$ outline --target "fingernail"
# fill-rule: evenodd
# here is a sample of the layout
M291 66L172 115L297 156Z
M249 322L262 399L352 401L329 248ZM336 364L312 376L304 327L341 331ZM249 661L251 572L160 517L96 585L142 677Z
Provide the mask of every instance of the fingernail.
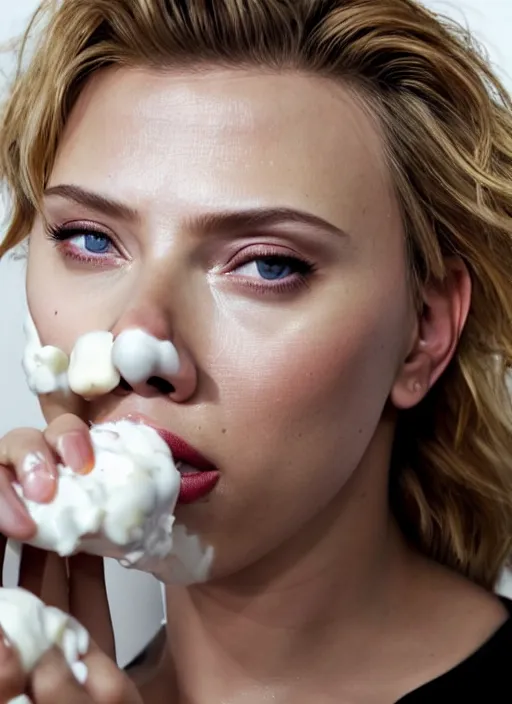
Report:
M82 433L74 432L60 437L58 449L64 463L76 472L80 474L87 474L91 472L94 466L94 456L90 442Z
M23 464L21 481L24 495L27 499L39 502L49 502L54 498L57 486L57 473L55 468L48 464L43 455L35 453L27 455Z

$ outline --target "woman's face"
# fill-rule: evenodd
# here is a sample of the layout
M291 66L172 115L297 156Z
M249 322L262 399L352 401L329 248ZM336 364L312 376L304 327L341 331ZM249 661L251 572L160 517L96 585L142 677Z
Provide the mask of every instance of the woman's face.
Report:
M48 188L66 186L81 190L58 189L45 197L44 210L49 228L39 219L31 235L27 287L30 308L43 342L70 351L77 337L86 332L140 326L176 345L185 371L174 380L175 394L156 389L108 394L88 406L88 420L95 421L140 413L185 439L218 467L222 478L207 499L178 509L178 519L216 549L215 575L232 573L297 539L316 521L319 525L354 473L361 472L379 438L383 411L409 346L414 319L407 286L403 233L377 127L351 92L326 80L291 74L213 70L198 74L119 69L97 74L85 89L68 122ZM66 241L54 242L47 229L59 231Z

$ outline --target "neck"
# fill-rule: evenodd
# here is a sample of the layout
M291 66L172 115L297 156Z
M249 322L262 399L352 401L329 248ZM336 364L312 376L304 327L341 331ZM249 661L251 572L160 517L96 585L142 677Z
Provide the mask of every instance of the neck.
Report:
M389 513L387 502L387 470L371 462L359 470L326 510L285 545L253 566L233 576L188 589L169 587L167 593L169 641L176 670L181 702L200 704L221 701L252 703L265 701L269 695L273 702L303 701L297 693L309 692L304 701L315 701L314 692L325 690L326 663L341 662L348 666L356 643L363 635L366 648L372 629L377 630L391 612L396 612L407 590L406 567L409 553ZM314 679L319 680L319 689L315 690Z

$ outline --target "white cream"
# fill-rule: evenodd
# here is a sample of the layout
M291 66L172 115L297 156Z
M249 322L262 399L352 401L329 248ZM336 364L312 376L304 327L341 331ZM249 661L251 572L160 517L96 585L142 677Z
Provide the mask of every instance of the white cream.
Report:
M177 351L170 341L159 340L140 329L129 329L124 331L116 338L113 348L113 362L123 378L130 384L134 386L154 376L168 377L176 374L179 370L179 360Z
M152 573L163 583L185 585L204 583L210 577L215 554L212 546L204 544L198 536L190 533L184 525L175 524L173 531L173 547L172 552L165 561L158 562L152 558L141 557L136 568ZM121 564L129 565L121 561Z
M15 483L15 489L38 527L37 534L30 544L66 556L82 551L125 560L132 566L138 566L139 559L163 559L171 553L173 546L172 529L174 521L173 513L180 489L180 475L174 464L169 448L153 428L125 420L115 423L108 423L92 427L91 438L95 453L95 468L87 475L78 475L69 468L59 464L59 483L55 499L50 504L38 504L23 497L21 487Z
M20 588L10 589L0 588L0 627L11 646L15 648L19 656L21 665L27 674L31 672L45 653L55 646L61 650L68 665L78 681L83 684L87 678L87 669L81 659L89 650L89 634L74 618L54 607L47 606L30 592ZM9 704L31 701L22 695L11 700Z
M57 391L72 391L77 395L89 399L109 393L119 385L121 376L130 384L135 386L154 376L168 378L178 372L180 364L177 350L170 341L159 340L143 330L135 328L123 331L115 340L112 333L104 331L94 331L86 333L77 339L69 358L61 349L51 346L42 346L35 324L29 314L25 325L26 343L23 364L29 387L37 395L51 394Z
M36 327L30 315L26 319L25 325L26 345L22 363L29 387L33 393L40 395L53 393L59 391L65 391L69 389L67 374L69 360L66 354L57 347L49 346L42 346Z
M108 393L117 387L120 381L119 371L114 367L112 360L112 353L114 341L113 333L108 332L97 331L83 334L75 343L70 359L68 377L69 386L74 393L87 399Z
M163 581L188 584L206 581L214 558L213 548L202 545L198 537L188 533L184 526L173 526L173 512L179 491L180 477L174 465L169 448L153 429L123 421L114 425L95 426L91 433L96 455L96 467L90 475L82 477L63 466L59 467L59 488L55 501L46 506L25 500L18 485L16 489L39 528L33 544L64 556L81 551L118 559L124 566L150 572ZM171 342L159 340L140 329L125 330L115 340L110 332L90 331L77 340L70 359L59 348L42 346L35 326L29 314L26 326L27 342L23 364L30 387L35 394L46 394L69 389L87 399L108 393L116 387L121 377L134 386L154 376L168 377L178 373L180 364L177 351ZM28 466L39 458L28 456Z

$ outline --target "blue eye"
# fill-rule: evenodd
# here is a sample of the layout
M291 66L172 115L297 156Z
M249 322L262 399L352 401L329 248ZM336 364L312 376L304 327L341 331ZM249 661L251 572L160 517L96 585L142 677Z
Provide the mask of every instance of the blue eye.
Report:
M254 287L260 282L261 286L269 291L283 291L285 286L290 290L297 287L305 282L313 270L313 266L305 261L293 256L274 254L256 254L239 266L235 267L233 273L243 277Z
M96 254L100 254L108 252L110 245L110 240L105 236L98 234L89 234L83 235L78 237L83 240L83 246L86 251Z
M100 258L100 255L108 254L112 254L116 249L111 237L95 230L79 227L48 227L48 236L52 239L68 247L72 247L75 253L89 254Z
M289 260L275 256L273 257L263 258L255 260L258 273L264 280L277 280L286 278L293 274L294 270Z

